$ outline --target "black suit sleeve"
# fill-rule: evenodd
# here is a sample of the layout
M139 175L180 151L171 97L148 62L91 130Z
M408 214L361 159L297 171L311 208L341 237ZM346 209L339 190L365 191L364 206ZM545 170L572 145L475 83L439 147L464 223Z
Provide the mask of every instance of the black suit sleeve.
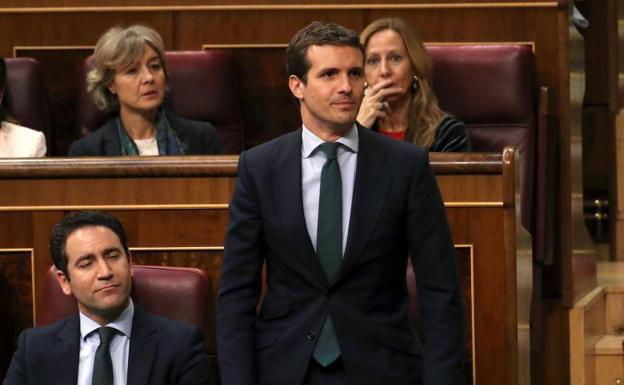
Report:
M214 376L210 376L210 369L207 356L205 352L203 339L201 332L198 328L193 327L188 335L188 341L185 345L187 349L181 355L183 358L180 367L179 375L176 384L181 385L207 385L211 384L211 380Z
M84 145L84 141L79 140L72 143L68 152L68 156L70 157L91 156L98 156L98 154L92 151L89 151L91 148Z
M468 152L472 151L472 147L470 139L467 132L465 124L461 121L453 117L449 116L442 120L437 129L435 140L429 149L432 152Z
M2 385L25 385L29 384L27 375L26 358L26 337L27 331L23 331L20 335L18 341L18 348L14 354L12 359L6 376Z
M239 159L237 184L230 205L230 220L225 241L225 247L218 300L217 335L222 385L252 385L256 383L255 346L253 329L256 312L256 308L261 290L261 271L263 260L264 243L259 205L248 170L246 152L242 152Z
M216 154L214 155L222 154L224 151L216 130L210 123L206 123L202 136L203 147L205 150L205 154Z
M446 218L445 208L426 154L420 152L414 167L408 205L407 235L409 242L413 265L416 276L418 297L422 320L425 344L423 369L423 384L450 385L463 384L465 380L463 364L464 341L463 336L463 305L459 283L457 260Z

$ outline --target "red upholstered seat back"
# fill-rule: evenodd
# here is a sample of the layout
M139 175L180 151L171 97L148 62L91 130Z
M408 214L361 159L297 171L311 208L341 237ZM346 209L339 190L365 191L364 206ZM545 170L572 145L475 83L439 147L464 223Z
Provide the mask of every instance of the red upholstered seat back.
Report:
M5 58L7 66L7 82L10 92L11 115L17 120L20 125L40 131L44 133L49 144L52 135L48 111L47 94L43 73L40 65L36 60L29 58Z
M226 51L218 50L202 51L169 51L165 53L169 77L167 83L168 90L165 101L166 107L178 115L188 119L211 122L215 127L226 153L239 153L243 148L243 126L239 100L237 82ZM85 85L82 89L79 102L77 127L80 136L86 134L100 127L111 114L98 110L87 93ZM91 56L85 60L83 68L83 79L86 79L86 74L93 66L93 57Z
M214 301L215 297L208 274L202 270L193 268L133 265L133 287L131 295L135 303L152 313L198 326L203 332L207 348L211 355L216 354L216 345L214 339L215 308ZM74 297L64 295L55 277L56 271L52 266L48 271L44 282L43 299L40 311L37 315L37 325L47 325L77 312L77 306Z
M548 199L546 195L550 174L545 171L549 166L545 160L553 150L547 140L545 122L539 114L539 88L531 45L513 44L498 44L486 45L464 44L439 45L433 44L426 46L434 67L433 87L442 108L465 122L473 145L473 150L477 152L502 152L505 146L512 145L519 149L521 156L521 199L522 223L534 236L534 257L541 261L545 259L547 223L552 220L546 210L539 210Z

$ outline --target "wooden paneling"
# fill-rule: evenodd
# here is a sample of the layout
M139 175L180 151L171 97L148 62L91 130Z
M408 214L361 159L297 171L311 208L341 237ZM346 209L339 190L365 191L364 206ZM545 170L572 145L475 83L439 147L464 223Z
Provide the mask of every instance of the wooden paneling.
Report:
M15 0L6 0L2 5L4 9L16 8L45 7L54 8L58 7L87 8L116 7L120 8L141 7L166 7L177 9L195 5L206 7L235 7L241 5L254 5L267 8L267 0L244 0L234 3L221 0L192 0L178 1L174 3L170 0L135 0L131 1L111 0L29 0L25 1ZM384 7L402 7L409 6L419 8L464 8L470 6L479 6L491 8L497 8L512 7L516 8L531 7L538 7L551 8L559 6L558 1L530 0L517 1L511 0L472 0L468 1L446 0L395 0L385 4ZM299 6L304 8L354 6L358 7L367 6L372 7L381 5L378 0L316 0L312 2L308 0L276 0L269 3L273 6L290 8Z
M474 289L473 273L474 267L474 251L472 245L467 245L457 246L455 247L458 260L460 285L465 306L464 309L464 326L466 378L471 380L470 384L475 384L476 370L475 360L473 348L475 347L474 334L475 306L473 293Z
M166 45L171 48L172 40L172 14L157 12L132 13L120 12L52 13L27 13L19 14L3 13L0 9L0 22L6 29L0 42L0 47L4 56L13 56L13 47L28 46L42 47L53 46L93 46L101 34L110 27L117 25L127 25L133 23L140 23L150 25L158 30L163 38Z
M570 337L571 385L595 385L618 384L624 377L624 352L622 348L623 339L622 335L624 314L624 288L620 286L601 287L595 289L578 302L570 311Z
M616 200L619 204L616 206L615 215L612 219L614 223L615 227L614 231L613 246L617 260L622 260L624 257L624 110L620 110L616 117L615 146L616 144L616 160L615 169L616 177L613 182L616 184L617 195Z
M479 251L486 249L505 255L504 248L504 237L498 237L504 232L502 210L485 208L448 208L447 212L449 221L452 225L452 233L455 244L461 244L467 241L471 243L474 253L472 264L473 273L472 278L474 307L477 309L473 315L473 342L476 346L477 353L473 363L478 373L475 384L495 383L496 379L505 378L510 369L507 364L506 358L498 353L505 347L507 329L494 326L506 323L508 314L506 301L509 300L508 296L500 294L508 292L504 280L488 281L486 277L490 277L497 272L504 272L506 267L505 258L495 258ZM477 310L485 307L499 310L485 312ZM499 343L482 343L488 339ZM466 305L471 304L464 298ZM479 227L475 231L470 227ZM467 279L462 273L462 280ZM473 277L484 277L477 280Z
M595 385L594 372L593 348L595 343L600 336L604 334L605 301L604 288L597 288L580 301L570 311L569 323L570 337L569 335L570 347L571 368L570 375L570 385L577 385L584 384L591 385Z
M93 178L84 178L76 181L70 186L62 181L25 181L8 186L4 192L12 197L6 201L12 206L28 206L32 204L29 192L36 188L43 188L47 193L41 204L47 206L72 205L106 205L110 200L111 194L121 197L115 205L134 205L147 199L151 199L156 205L163 204L184 192L188 197L187 205L203 201L208 197L222 194L214 187L219 185L219 179L202 181L189 187L187 191L177 191L167 187L174 185L172 178L164 178L156 178L134 185L126 180L118 180L114 182ZM218 203L223 204L228 203L225 197ZM145 196L139 196L139 192ZM88 192L88 197L84 192Z

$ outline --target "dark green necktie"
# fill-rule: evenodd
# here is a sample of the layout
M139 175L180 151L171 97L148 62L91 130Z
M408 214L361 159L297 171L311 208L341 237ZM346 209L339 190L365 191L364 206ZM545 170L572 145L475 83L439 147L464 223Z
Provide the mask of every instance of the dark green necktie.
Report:
M321 173L318 219L317 236L317 253L329 283L333 281L342 261L342 184L339 164L337 158L337 149L340 144L333 142L325 142L318 147L324 152L327 158ZM330 317L328 315L323 326L313 354L316 361L323 366L327 366L336 360L340 355L340 350Z
M110 343L117 332L116 329L108 327L100 327L97 331L100 337L100 344L97 349L95 355L92 381L92 385L114 385L113 367L109 349Z

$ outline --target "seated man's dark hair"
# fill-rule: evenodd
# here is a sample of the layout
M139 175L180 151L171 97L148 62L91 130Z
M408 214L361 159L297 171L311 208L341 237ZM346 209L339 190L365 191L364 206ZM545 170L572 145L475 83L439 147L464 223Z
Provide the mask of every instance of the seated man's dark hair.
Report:
M70 234L79 229L85 227L102 226L107 228L114 232L118 237L128 258L130 258L126 234L121 223L116 217L111 214L98 211L80 211L66 216L54 226L51 237L50 244L50 250L54 264L57 270L62 271L69 281L70 279L67 267L66 242Z

